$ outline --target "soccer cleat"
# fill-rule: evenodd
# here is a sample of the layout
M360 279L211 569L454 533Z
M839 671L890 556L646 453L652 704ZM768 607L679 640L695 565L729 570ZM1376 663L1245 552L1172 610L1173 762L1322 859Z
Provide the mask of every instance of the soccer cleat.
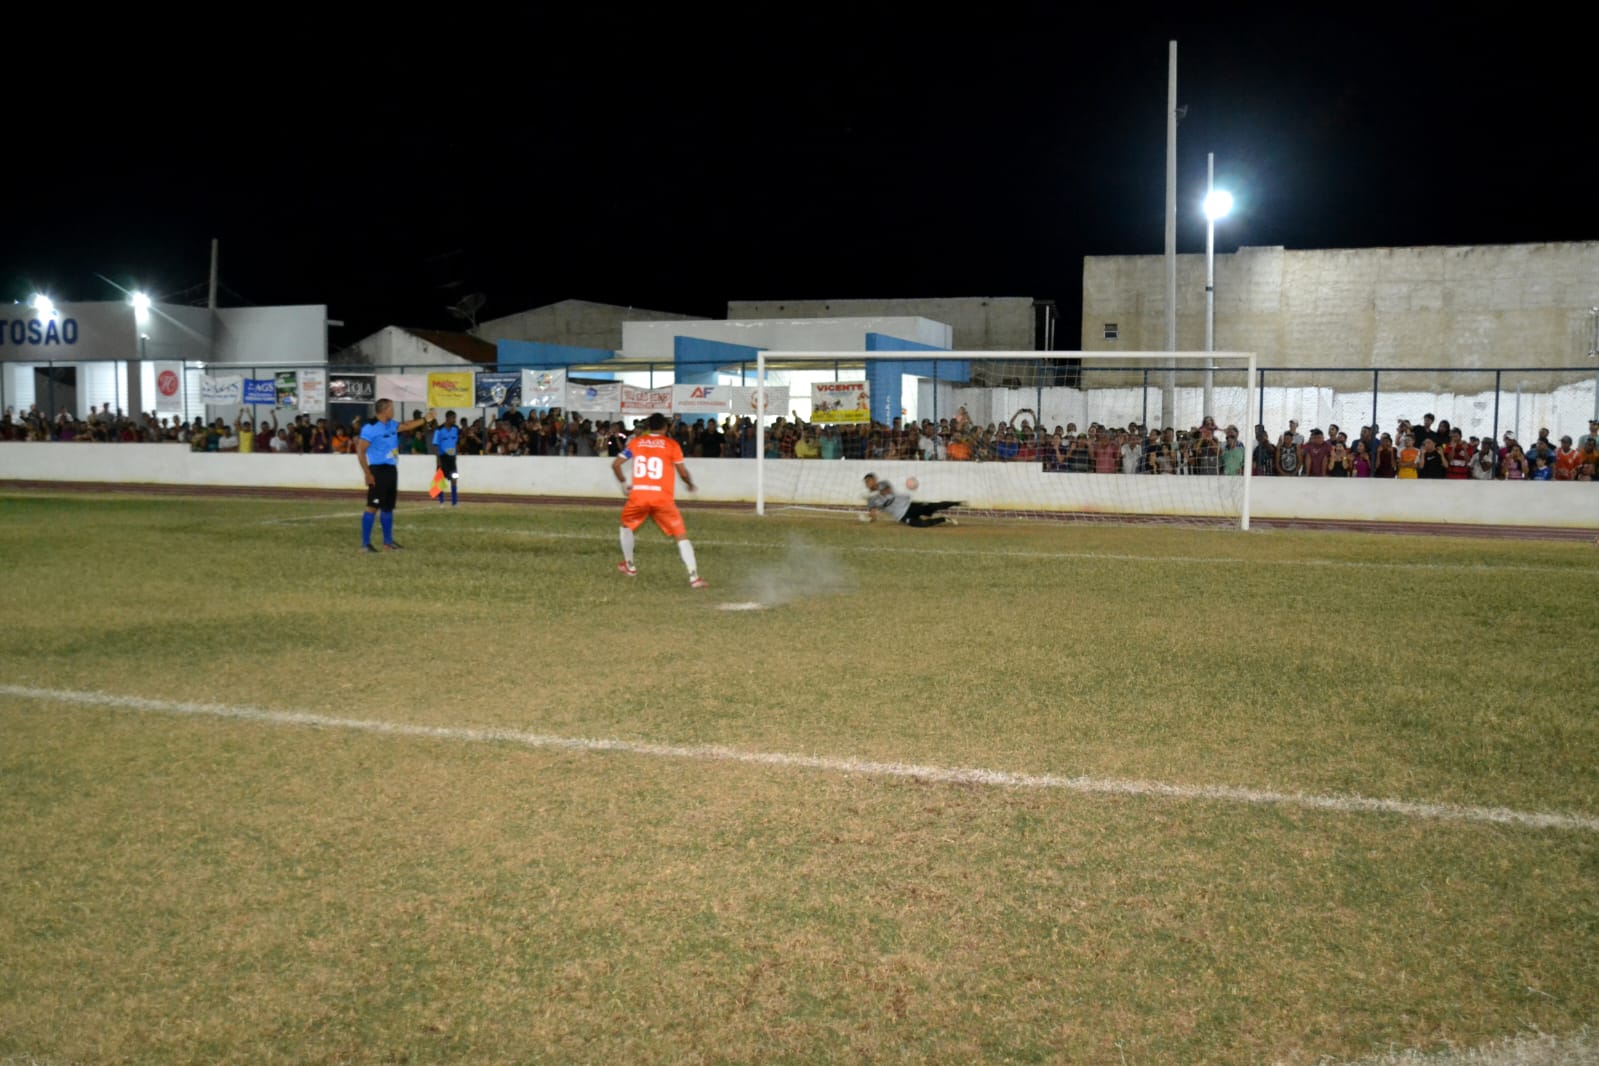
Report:
M689 582L690 587L694 589L699 589L708 588L708 582L701 577L695 576Z
M629 577L637 576L638 571L634 563L624 560L617 563L617 571Z
M393 551L402 550L402 546L397 542L391 542L386 542L383 546L383 550L388 551Z
M957 526L960 524L955 516L947 516L945 520L950 526Z
M364 543L358 551L363 554L376 553L376 549L369 543Z

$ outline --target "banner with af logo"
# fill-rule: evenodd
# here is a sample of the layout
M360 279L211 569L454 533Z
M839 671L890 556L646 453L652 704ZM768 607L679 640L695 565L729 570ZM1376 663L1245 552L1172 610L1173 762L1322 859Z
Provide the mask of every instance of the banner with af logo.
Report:
M672 391L671 411L681 414L712 413L729 413L732 408L733 386L681 385L673 385Z

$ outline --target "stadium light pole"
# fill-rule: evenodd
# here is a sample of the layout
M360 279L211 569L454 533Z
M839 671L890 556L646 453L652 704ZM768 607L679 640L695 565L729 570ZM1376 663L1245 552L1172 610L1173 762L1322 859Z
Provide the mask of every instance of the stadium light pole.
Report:
M1214 153L1207 153L1207 192L1202 206L1207 220L1206 267L1206 307L1205 352L1214 352L1214 233L1216 220L1227 216L1233 205L1232 194L1214 188ZM1204 378L1202 415L1213 415L1214 365L1207 359Z

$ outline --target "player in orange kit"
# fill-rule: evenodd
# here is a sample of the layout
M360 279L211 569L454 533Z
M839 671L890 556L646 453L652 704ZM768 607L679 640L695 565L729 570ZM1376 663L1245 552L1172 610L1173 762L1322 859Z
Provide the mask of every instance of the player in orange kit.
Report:
M647 519L652 519L665 534L675 539L692 588L706 588L708 583L698 576L694 551L675 501L675 477L680 475L687 489L694 491L693 481L683 464L683 453L678 443L666 434L667 418L655 412L646 420L646 431L631 438L611 466L619 484L628 485L623 470L624 463L631 468L632 484L621 515L620 540L624 557L617 567L620 572L630 577L638 575L634 560L635 531Z

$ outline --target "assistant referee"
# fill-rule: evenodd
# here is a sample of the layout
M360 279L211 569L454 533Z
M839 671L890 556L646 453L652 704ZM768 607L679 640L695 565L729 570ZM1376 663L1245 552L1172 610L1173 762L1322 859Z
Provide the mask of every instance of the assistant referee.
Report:
M400 423L393 420L393 402L383 397L375 405L375 419L364 426L356 443L356 453L362 469L366 486L366 509L362 518L362 553L371 553L375 551L370 542L374 521L380 514L384 550L393 551L402 548L393 538L393 512L397 496L398 435L423 426L433 421L433 410L429 410L427 417Z

